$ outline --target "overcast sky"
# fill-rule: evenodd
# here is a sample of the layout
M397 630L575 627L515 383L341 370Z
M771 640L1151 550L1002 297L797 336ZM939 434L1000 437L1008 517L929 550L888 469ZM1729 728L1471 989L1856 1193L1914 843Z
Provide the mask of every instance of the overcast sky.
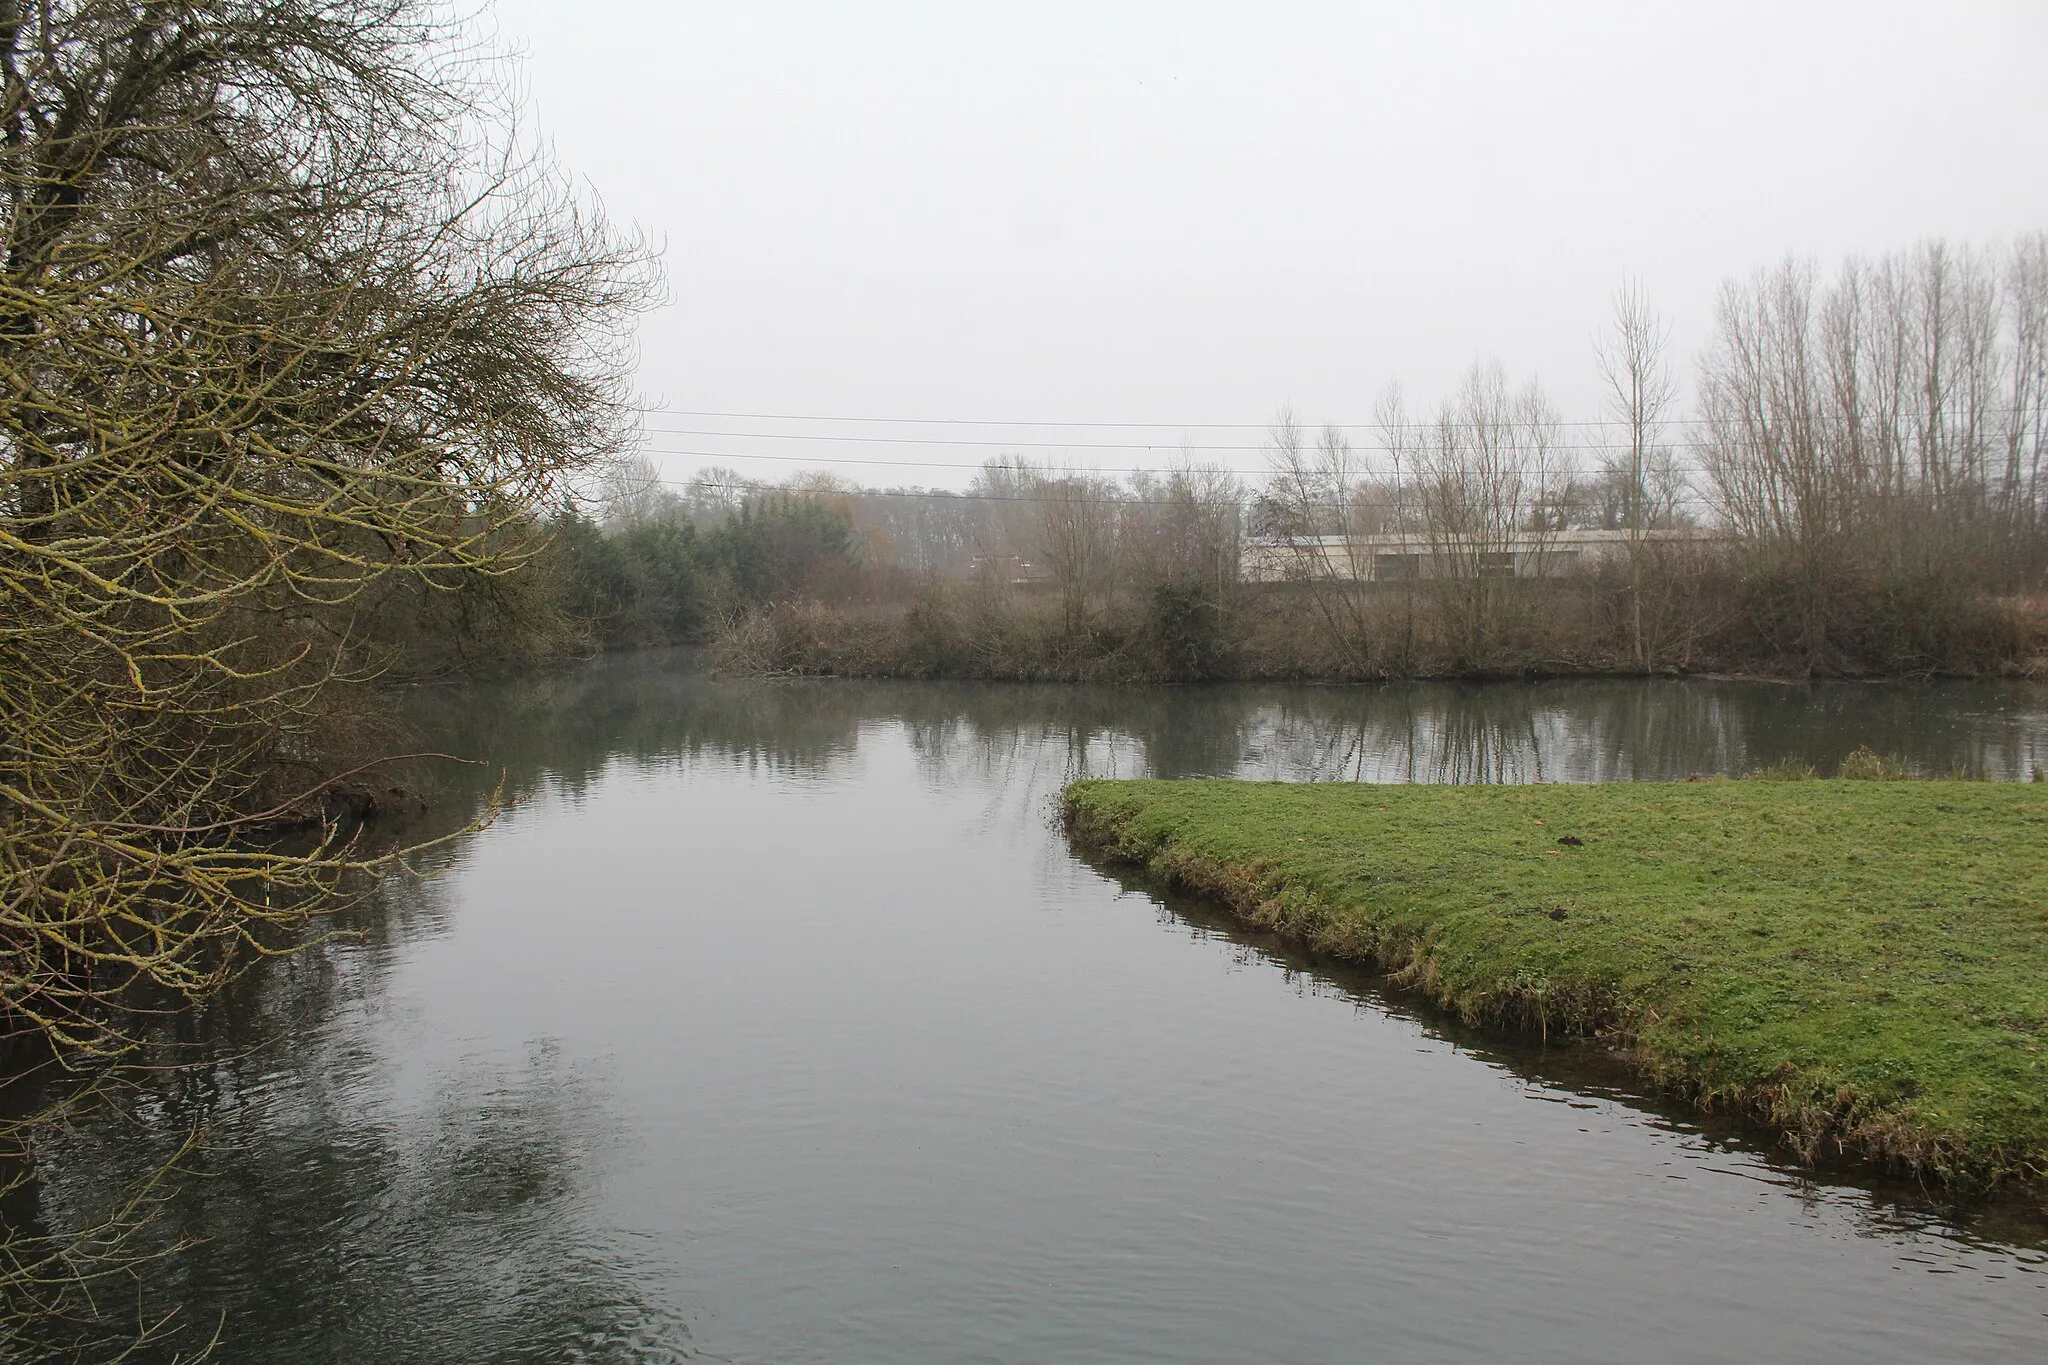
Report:
M1721 279L1795 252L1822 261L1905 246L1928 234L1980 241L2048 226L2048 3L2010 3L1393 4L915 4L499 0L499 38L521 49L532 122L613 212L663 245L672 301L642 325L640 378L654 428L1100 443L1072 457L1109 467L1158 461L1113 443L1257 444L1258 435L1195 425L1264 422L1285 402L1309 421L1370 422L1375 393L1392 379L1426 407L1479 357L1543 380L1570 418L1600 416L1590 345L1624 273L1638 277L1670 323L1686 390ZM662 432L649 438L662 451L721 451L720 463L778 478L794 465L738 458L737 451L972 465L998 447L717 438ZM809 416L1160 424L1156 429L965 428L703 419L682 410ZM868 483L962 484L958 469L844 464L837 471ZM680 478L707 460L671 453L661 463ZM1255 452L1214 456L1251 470Z

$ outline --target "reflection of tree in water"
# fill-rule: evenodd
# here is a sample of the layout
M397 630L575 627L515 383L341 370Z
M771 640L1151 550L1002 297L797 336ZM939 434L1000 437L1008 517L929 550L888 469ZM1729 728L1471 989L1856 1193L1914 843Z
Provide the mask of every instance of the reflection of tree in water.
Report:
M1235 775L1290 780L1347 780L1377 782L1473 782L1678 780L1694 774L1739 774L1786 757L1803 757L1825 771L1862 743L1900 756L1918 773L1945 774L1956 768L2006 777L2023 776L2048 748L2048 715L2041 690L1977 685L1882 689L1806 688L1700 681L1567 680L1526 683L1460 684L1410 683L1371 688L1234 689L1244 712L1231 729L1244 753Z
M1740 746L1739 721L1713 692L1665 684L1604 681L1500 685L1410 684L1387 687L1346 715L1293 714L1275 735L1278 749L1293 754L1297 775L1362 781L1468 783L1621 780L1676 777L1724 768L1729 751Z
M1082 775L1199 776L1233 772L1241 761L1253 712L1245 705L1245 688L1118 688L1030 685L996 687L967 684L939 689L908 690L886 699L933 782L950 783L967 774L986 781L1028 769L1034 778L1062 779Z
M681 1327L650 1310L635 1288L645 1273L589 1211L606 1097L545 1050L510 1070L466 1069L435 1078L411 1108L373 1091L391 1064L365 1051L387 968L416 937L443 932L449 911L435 884L394 880L342 919L361 936L271 963L222 994L204 1018L179 1023L174 1068L138 1080L127 1103L41 1142L37 1178L10 1199L8 1223L58 1232L87 1225L200 1131L209 1141L148 1240L205 1239L205 1247L140 1272L148 1303L244 1304L229 1327L223 1359L657 1359L680 1352ZM409 708L425 746L477 757L490 766L440 771L435 807L422 822L373 829L374 838L409 839L459 828L503 774L508 798L555 789L579 796L611 765L737 764L798 782L843 772L875 729L894 730L934 788L1033 800L1078 773L1386 781L1618 780L1743 771L1788 756L1828 769L1859 744L1902 756L1917 772L1981 769L2009 778L2048 762L2048 693L2037 686L1803 687L1694 681L1563 680L1534 683L1106 688L987 684L715 682L672 653L609 659L539 679L411 695Z
M685 652L649 651L514 681L458 688L421 688L407 698L406 713L427 746L483 762L483 770L430 769L429 779L443 791L478 800L502 771L508 797L517 799L550 783L576 797L616 758L645 762L714 756L736 758L769 770L820 773L852 753L863 709L833 699L830 687L798 683L720 684L705 677Z
M1923 686L1795 686L1691 680L1604 679L1341 686L1090 687L1056 685L845 681L719 682L700 675L687 655L659 652L604 660L548 677L456 692L421 692L411 709L426 741L504 770L514 798L550 782L579 795L609 762L732 761L797 778L829 775L854 758L864 724L898 723L931 780L1043 773L1178 777L1230 775L1288 780L1479 782L1637 780L1738 773L1791 756L1827 771L1860 744L1900 756L1917 772L1982 771L2013 778L2048 760L2048 697L2039 686L1955 683ZM481 797L483 768L442 776L470 802Z
M140 1265L127 1299L100 1286L101 1312L115 1323L189 1304L182 1332L134 1358L170 1362L221 1325L220 1361L656 1361L683 1358L684 1327L641 1295L636 1255L588 1212L608 1132L602 1090L543 1044L515 1066L462 1065L399 1094L388 1091L395 1064L367 1041L389 951L389 909L364 940L326 944L240 983L206 1019L188 1027L172 1068L131 1077L118 1096L42 1140L32 1203L12 1215L53 1234L92 1225L171 1162L189 1134L204 1136L172 1173L163 1205L132 1242L132 1252L188 1247ZM236 1305L225 1324L195 1319L221 1303Z

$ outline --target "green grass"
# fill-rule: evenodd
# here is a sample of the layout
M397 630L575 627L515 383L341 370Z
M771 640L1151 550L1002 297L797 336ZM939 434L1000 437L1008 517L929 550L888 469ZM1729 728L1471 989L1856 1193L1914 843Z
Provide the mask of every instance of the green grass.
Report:
M1754 781L1469 787L1082 780L1064 794L1065 818L1078 847L1223 900L1247 920L1291 933L1332 954L1380 964L1474 1024L1612 1035L1651 1080L1708 1108L1741 1109L1775 1128L1805 1160L1842 1153L1969 1187L2013 1181L2040 1190L2048 1168L2048 786L1959 781Z

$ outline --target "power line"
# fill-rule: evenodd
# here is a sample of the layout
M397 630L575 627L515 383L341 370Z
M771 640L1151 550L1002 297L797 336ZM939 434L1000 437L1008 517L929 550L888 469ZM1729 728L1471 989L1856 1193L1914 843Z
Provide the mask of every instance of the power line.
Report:
M942 490L899 490L866 488L815 490L793 490L761 487L743 483L679 482L666 479L654 480L667 487L690 488L711 488L733 493L826 498L849 497L884 498L937 498L961 501L1132 507L1185 507L1187 502L1172 500L1085 496L1048 497L1032 495L953 492Z
M641 410L680 417L721 419L916 425L1006 426L1046 428L1185 430L1269 430L1271 423L1193 423L1102 421L1066 421L1039 419L1018 420L914 417L834 416L829 415L696 410L650 405Z
M1014 449L1110 450L1179 450L1202 452L1254 453L1274 451L1271 443L1190 445L1167 442L1120 443L1116 442L1012 440L770 432L742 432L652 427L643 429L651 434L706 437L721 439L843 443ZM1574 443L1574 449L1633 449L1628 445Z
M865 416L696 410L649 405L641 411L677 417L737 420L897 425L1003 427L1070 429L1208 431L1272 431L1274 423L1205 423L1049 420L1045 419L992 419ZM1326 428L1348 431L1418 430L1432 429L1438 424L1431 419L1398 423L1297 423L1302 430L1319 432ZM1564 427L1629 427L1624 419L1580 419L1554 423ZM1705 418L1668 418L1662 425L1685 425L1705 422Z
M943 470L980 474L988 465L940 461L722 451L682 450L643 445L642 453L713 461L736 460L755 460L812 465L851 465ZM1185 471L1169 467L1090 466L1077 473L1106 474L1177 474ZM1225 467L1220 471L1238 478L1255 479L1266 477L1272 470L1247 470ZM1601 468L1550 466L1554 473L1590 475L1610 472ZM1625 446L1577 447L1580 452L1591 449L1620 453L1630 450Z
M1234 423L1108 422L942 418L901 418L693 410L654 405L641 410L679 417L756 420L924 425L1009 426L1055 428L1213 430L1268 430L1271 424Z
M942 461L820 456L747 452L716 452L668 449L642 446L644 453L713 460L759 460L816 465L851 465L946 470L978 474L987 467L986 463L970 464ZM1087 473L1173 473L1178 471L1168 468L1089 466ZM1224 472L1241 477L1248 477L1245 472L1232 469Z
M700 410L651 405L641 411L675 417L757 421L926 426L1013 427L1018 428L1183 431L1272 431L1274 423L1079 421L1039 419L989 419L929 417L896 417ZM1391 424L1379 422L1339 423L1297 423L1304 432L1319 432L1327 427L1346 432L1378 432L1388 430L1429 430L1439 425L1433 419L1423 419ZM1628 428L1632 423L1620 418L1561 420L1552 425L1568 428ZM1975 416L1994 416L2033 411L2031 406L1991 405L1973 410ZM1657 424L1666 427L1710 426L1710 419L1699 417L1673 417ZM1967 416L1973 413L1950 409L1942 414L1949 417Z
M1152 450L1186 449L1200 451L1250 452L1268 449L1266 445L1207 445L1185 446L1168 441L1128 443L1073 441L1003 440L901 436L874 436L777 432L742 432L652 427L644 429L656 434L738 439L907 445L936 445L954 447L1044 448L1061 449Z
M1190 500L1086 495L1043 496L1030 494L992 494L933 489L886 489L859 487L805 490L753 484L702 480L684 481L658 477L647 482L669 488L688 489L712 489L729 493L828 499L841 497L918 499L1035 504L1134 507L1187 507ZM1259 500L1255 494L1248 493L1230 501L1239 508Z

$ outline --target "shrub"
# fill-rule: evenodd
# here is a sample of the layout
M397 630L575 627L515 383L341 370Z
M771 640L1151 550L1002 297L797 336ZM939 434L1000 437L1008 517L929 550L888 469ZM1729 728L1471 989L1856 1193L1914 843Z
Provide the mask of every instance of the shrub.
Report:
M1226 643L1222 606L1200 585L1177 582L1158 583L1151 594L1149 629L1163 678L1186 681L1214 678L1221 672Z

